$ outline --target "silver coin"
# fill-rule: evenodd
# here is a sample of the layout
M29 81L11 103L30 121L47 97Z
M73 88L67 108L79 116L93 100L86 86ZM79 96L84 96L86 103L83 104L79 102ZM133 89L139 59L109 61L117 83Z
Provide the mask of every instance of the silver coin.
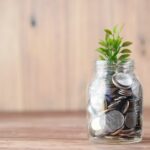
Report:
M109 108L105 110L102 112L106 113L115 109L116 108Z
M134 131L134 128L130 128L132 129L126 129L121 131L121 133L126 134L130 133L130 132Z
M125 114L127 111L129 107L129 101L126 101L126 102L123 107L122 109L122 113Z
M105 129L107 133L112 133L118 129L119 129L123 126L124 122L124 117L120 112L116 110L113 110L106 113L106 119L105 117L106 121L106 122L105 126L106 125Z
M125 96L120 96L114 99L116 101L122 100L128 98Z
M137 113L137 112L141 111L142 107L140 106L138 102L139 102L141 101L129 100L129 107L128 111L132 111L133 113L133 111Z
M108 107L110 109L115 107L119 104L121 100L117 100L119 101L112 102Z
M129 89L131 87L132 83L132 79L130 75L126 73L117 73L113 75L112 80L113 84L117 87L123 89Z
M115 136L111 135L110 135L106 135L105 138L110 139L116 139L120 137L116 135Z
M117 130L113 133L111 135L115 136L114 135L116 136L117 135L123 130L124 126L121 127L121 128Z
M130 137L135 135L137 133L134 131L130 131L132 132L125 133L121 133L118 135L122 136L125 136Z
M118 92L118 94L125 96L131 96L132 94L133 93L129 90L120 89Z
M134 128L136 125L137 121L137 117L136 112L128 112L125 118L125 125L129 128Z

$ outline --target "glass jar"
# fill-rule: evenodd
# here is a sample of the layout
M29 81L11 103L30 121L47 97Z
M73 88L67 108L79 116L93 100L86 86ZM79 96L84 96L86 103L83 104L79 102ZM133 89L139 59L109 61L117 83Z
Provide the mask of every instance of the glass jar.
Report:
M133 60L130 60L125 63L117 65L112 65L105 61L96 61L96 72L95 77L91 84L89 88L89 95L87 111L88 111L88 126L89 138L93 141L99 143L132 143L141 141L142 139L141 133L142 129L142 103L143 99L142 92L142 87L140 83L134 73L134 64Z

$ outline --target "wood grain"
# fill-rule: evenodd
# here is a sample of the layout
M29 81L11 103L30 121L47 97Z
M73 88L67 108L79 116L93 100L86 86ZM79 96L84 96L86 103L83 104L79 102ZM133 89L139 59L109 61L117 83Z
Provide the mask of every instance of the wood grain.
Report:
M87 135L86 122L86 117L84 112L41 112L35 113L37 112L31 113L0 113L0 149L5 150L38 150L63 150L67 149L72 150L98 150L96 149L103 150L103 149L110 150L127 150L125 149L142 150L140 149L149 150L150 148L150 126L149 115L150 111L146 108L144 119L144 130L143 141L137 144L123 145L114 145L98 144L94 144L88 141Z
M24 1L16 0L1 0L0 3L0 111L10 111L63 110L81 110L85 109L87 88L92 78L95 67L95 61L98 55L95 50L98 46L98 42L103 36L103 28L107 27L111 27L116 24L120 25L125 24L124 32L122 33L125 38L133 41L134 45L132 46L133 52L132 56L135 60L136 64L136 71L144 87L144 106L150 106L150 100L149 88L150 82L149 78L150 70L150 56L149 47L150 39L149 28L150 20L149 16L150 6L149 0L125 0L97 0L28 0Z

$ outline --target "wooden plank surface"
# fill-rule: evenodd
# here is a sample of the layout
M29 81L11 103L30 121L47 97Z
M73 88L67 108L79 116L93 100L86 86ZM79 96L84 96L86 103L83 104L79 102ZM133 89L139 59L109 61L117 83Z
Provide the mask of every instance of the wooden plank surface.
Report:
M132 46L133 52L132 56L135 60L136 64L136 72L138 73L144 88L144 106L150 106L150 100L149 88L150 82L149 78L150 70L150 54L149 50L150 36L149 31L150 19L149 15L150 5L150 0L89 0L12 0L0 0L0 111L30 111L37 110L41 111L46 110L84 110L86 103L86 95L87 87L91 80L95 67L95 61L98 55L95 50L98 46L98 42L103 36L103 28L107 27L111 27L117 24L120 25L125 24L125 28L123 34L125 38L133 41L134 45Z
M150 112L147 108L144 115L144 134L142 142L137 144L123 145L114 145L98 144L94 144L88 141L87 135L86 122L86 116L84 112L54 112L20 113L0 113L0 149L5 150L67 150L65 149L72 150L124 150L128 149L137 150L150 150L150 123L149 116Z

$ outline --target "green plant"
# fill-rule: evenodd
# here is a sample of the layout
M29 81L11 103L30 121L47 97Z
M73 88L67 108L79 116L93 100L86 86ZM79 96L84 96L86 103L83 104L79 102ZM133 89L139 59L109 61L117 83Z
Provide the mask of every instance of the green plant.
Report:
M106 60L110 63L113 64L126 62L129 58L131 51L131 50L127 48L129 46L133 43L129 41L123 41L123 39L120 35L120 33L122 29L118 29L118 28L116 25L112 30L108 29L104 29L105 33L105 39L100 41L99 43L100 47L97 50L99 53L100 54L99 57L100 60Z

